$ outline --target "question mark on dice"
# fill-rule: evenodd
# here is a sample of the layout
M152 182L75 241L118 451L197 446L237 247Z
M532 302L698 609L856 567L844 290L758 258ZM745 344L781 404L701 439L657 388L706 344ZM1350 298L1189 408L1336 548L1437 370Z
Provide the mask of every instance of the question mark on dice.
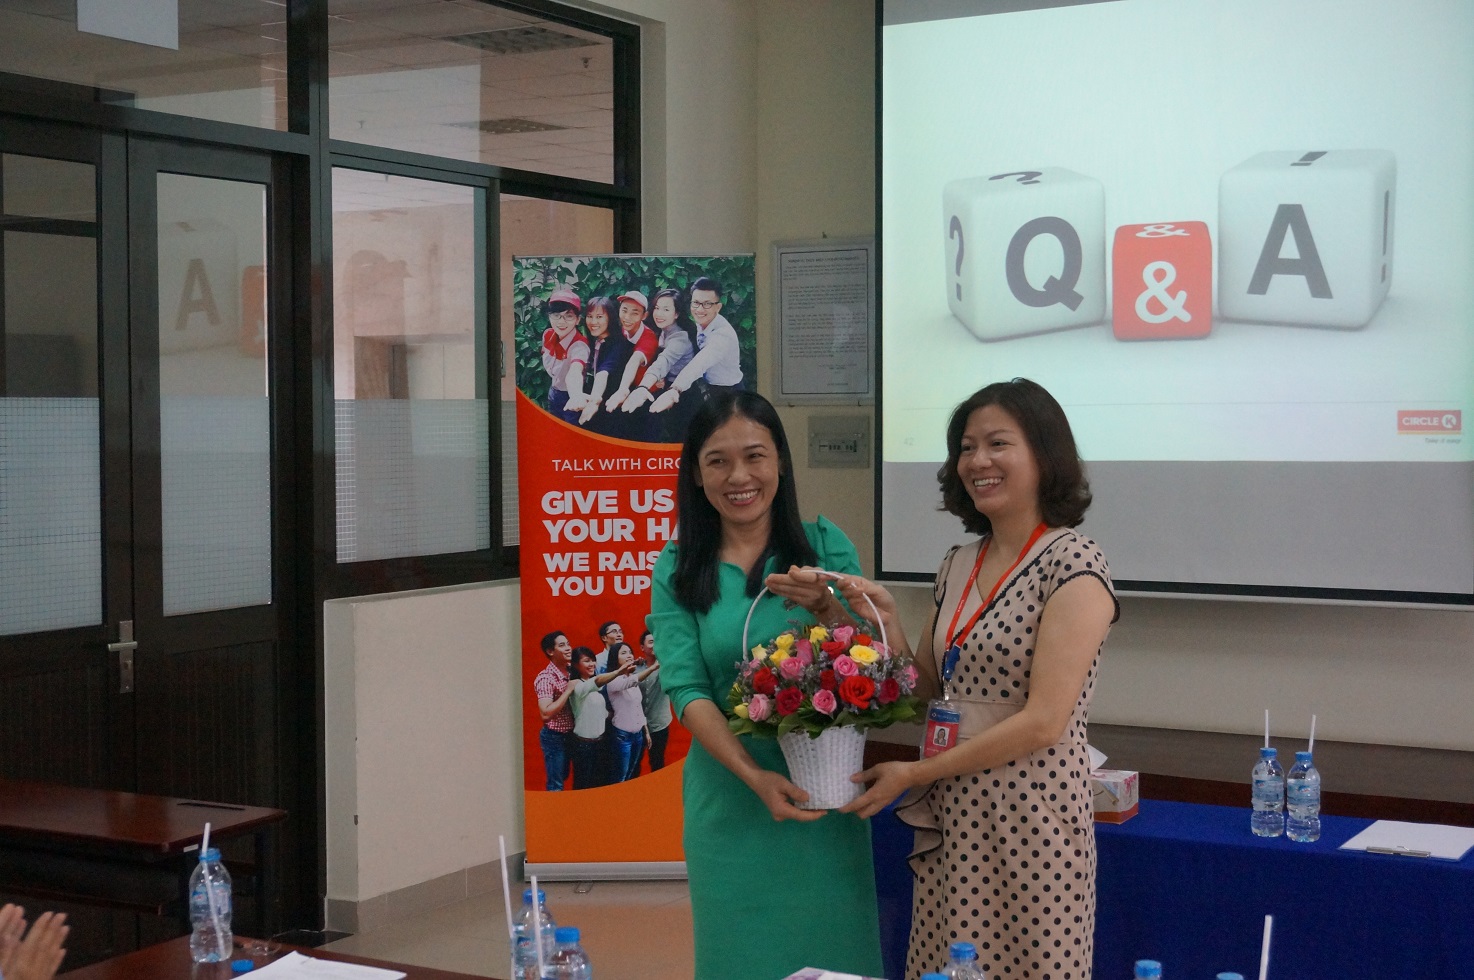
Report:
M1039 171L1024 171L1020 172L1012 172L995 175L990 177L989 180L997 180L1009 177L1016 177L1020 178L1016 183L1023 184L1037 184L1041 182L1037 179L1043 174Z
M963 227L959 217L955 215L951 219L949 231L949 239L956 238L958 243L955 261L955 273L958 278L955 288L957 301L962 301L962 290L960 277L964 253L964 242Z

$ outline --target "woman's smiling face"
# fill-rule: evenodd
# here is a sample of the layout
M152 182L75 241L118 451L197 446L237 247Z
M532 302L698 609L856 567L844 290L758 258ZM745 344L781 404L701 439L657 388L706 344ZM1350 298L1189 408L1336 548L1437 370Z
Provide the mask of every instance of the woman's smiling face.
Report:
M677 318L677 312L674 300L671 296L663 296L656 301L652 315L653 321L657 327L663 330L675 322Z
M766 524L769 520L781 477L780 456L771 432L767 427L745 416L736 415L714 431L697 454L699 469L695 479L725 525L748 527Z
M596 339L606 335L609 325L609 318L606 309L600 305L594 305L589 308L585 321L590 334Z

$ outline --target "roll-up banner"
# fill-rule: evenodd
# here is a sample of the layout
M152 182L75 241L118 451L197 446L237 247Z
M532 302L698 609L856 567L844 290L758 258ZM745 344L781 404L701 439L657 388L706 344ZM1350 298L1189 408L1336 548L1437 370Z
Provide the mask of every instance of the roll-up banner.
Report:
M520 548L527 871L551 879L683 877L681 772L689 741L660 686L659 654L645 628L652 569L660 551L676 534L675 486L681 443L692 412L716 392L756 386L756 308L753 255L691 256L621 255L513 258Z

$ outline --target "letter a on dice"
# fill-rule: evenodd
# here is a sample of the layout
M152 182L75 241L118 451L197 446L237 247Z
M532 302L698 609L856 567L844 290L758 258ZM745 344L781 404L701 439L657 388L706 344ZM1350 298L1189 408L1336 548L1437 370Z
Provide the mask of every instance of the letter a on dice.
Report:
M1392 153L1384 150L1328 150L1263 152L1226 172L1220 180L1219 221L1219 305L1224 318L1344 328L1361 328L1372 320L1391 285L1396 204L1396 161Z
M1063 168L1047 167L951 181L943 189L947 298L952 313L980 340L994 340L1096 323L1105 316L1104 190L1099 181Z

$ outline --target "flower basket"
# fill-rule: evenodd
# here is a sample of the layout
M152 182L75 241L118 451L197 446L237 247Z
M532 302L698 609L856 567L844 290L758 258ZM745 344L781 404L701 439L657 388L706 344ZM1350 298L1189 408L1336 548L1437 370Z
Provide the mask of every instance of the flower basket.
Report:
M743 629L744 660L737 662L738 676L728 695L729 729L738 735L777 738L788 763L791 780L811 794L805 809L828 809L848 803L863 790L848 778L863 768L863 752L866 730L916 718L921 714L921 701L914 693L918 672L910 658L891 651L877 610L871 605L880 637L876 638L853 626L827 627L797 623L768 642L748 647L748 632L754 610L767 591L765 587L754 600Z
M809 794L808 801L794 804L801 809L822 810L838 808L860 795L864 787L849 780L853 774L862 770L866 731L854 726L829 727L814 738L804 731L794 731L778 736L778 743L787 763L791 780Z

